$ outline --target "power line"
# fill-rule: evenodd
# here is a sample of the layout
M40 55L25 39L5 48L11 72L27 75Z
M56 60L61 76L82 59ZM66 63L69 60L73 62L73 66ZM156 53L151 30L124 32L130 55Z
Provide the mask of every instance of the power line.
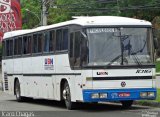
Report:
M93 1L80 4L80 3L65 4L57 5L53 7L54 6L50 6L50 8L65 9L66 9L66 12L76 14L85 14L98 13L102 13L115 12L115 13L119 12L123 12L127 10L151 10L149 11L154 10L159 10L160 8L160 2L158 1L155 3L143 5L135 6L128 6L126 7L121 5L123 4L118 4L116 3L121 1L119 0L96 0L94 3ZM111 2L117 4L113 4L112 9L111 7L105 8L95 8L95 4L98 3L103 3L110 4ZM118 5L118 10L117 8Z
M96 9L97 10L93 9L92 10L82 11L76 11L78 12L74 11L76 12L72 11L67 11L68 13L75 14L87 14L100 13L108 13L115 12L116 14L117 10L118 9L102 9L104 10L100 9L102 10ZM132 10L136 11L134 10L159 10L160 8L160 7L155 7L151 8L144 8L146 9L142 8L144 9L140 8L124 8L122 9L121 7L120 11Z
M116 0L95 0L99 3L116 3L118 1Z
M116 10L117 12L117 9L113 8L93 8L79 7L65 7L65 9L74 10L101 10L99 11L106 10ZM148 7L142 6L144 7L121 7L120 10L130 9L134 9L132 10L137 9L159 9L160 7L159 5L159 7L157 6L152 6ZM64 7L59 7L59 9L64 9Z
M101 1L98 0L94 0L96 1L84 2L80 4L81 3L77 2L70 4L66 4L56 5L54 2L50 4L50 8L55 8L55 6L58 7L65 7L78 6L88 6L97 4L106 3L106 4L115 3L117 4L117 0L103 0L103 2L100 0Z
M85 4L74 3L72 4L66 4L56 5L56 8L60 8L65 9L63 8L68 9L87 9L89 8L87 7L92 8L88 6L96 4L94 3L87 3L87 6L85 2ZM147 8L151 8L149 7L153 8L156 7L160 7L160 2L159 2L155 4L154 4L139 6L130 6L127 8L139 8L137 9L144 8L142 9ZM55 8L55 4L54 6L50 6L51 8ZM105 8L96 8L99 9L107 9ZM103 0L101 1L107 1L108 3L108 0ZM109 0L110 1L116 1L114 0ZM116 3L115 8L117 5ZM115 0L117 1L119 0Z

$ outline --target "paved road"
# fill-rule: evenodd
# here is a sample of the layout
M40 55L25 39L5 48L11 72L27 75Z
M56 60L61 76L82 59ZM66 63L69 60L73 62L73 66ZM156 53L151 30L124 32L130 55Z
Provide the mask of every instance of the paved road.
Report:
M24 113L30 117L34 116L35 117L160 117L160 108L156 108L139 106L134 106L130 109L124 110L126 109L122 109L120 104L110 104L112 103L104 104L97 104L99 105L91 104L80 104L76 105L78 106L77 110L71 110L73 111L66 110L64 105L61 103L55 101L37 100L31 100L26 102L20 103L19 103L16 101L14 96L11 96L6 94L2 92L0 92L0 117L8 117L9 114L16 115L15 117L21 117L18 115L24 115Z
M160 88L160 76L156 76L156 87L159 88Z

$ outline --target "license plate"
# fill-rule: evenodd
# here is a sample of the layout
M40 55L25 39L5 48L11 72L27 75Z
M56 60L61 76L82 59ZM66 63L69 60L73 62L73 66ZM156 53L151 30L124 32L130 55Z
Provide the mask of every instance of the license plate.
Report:
M121 97L130 97L130 93L118 93L118 96Z

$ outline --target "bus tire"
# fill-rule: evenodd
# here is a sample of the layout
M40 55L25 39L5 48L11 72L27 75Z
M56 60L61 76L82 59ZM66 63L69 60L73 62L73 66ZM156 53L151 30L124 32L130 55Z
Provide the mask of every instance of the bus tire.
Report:
M21 102L25 99L21 96L21 92L19 80L16 80L15 85L15 90L16 100L19 102Z
M126 101L121 101L122 105L123 108L127 109L131 107L133 103L133 100L130 100Z
M62 93L63 98L65 102L66 108L69 110L71 110L75 108L75 103L71 101L71 97L70 88L68 83L67 80L64 84L63 90Z

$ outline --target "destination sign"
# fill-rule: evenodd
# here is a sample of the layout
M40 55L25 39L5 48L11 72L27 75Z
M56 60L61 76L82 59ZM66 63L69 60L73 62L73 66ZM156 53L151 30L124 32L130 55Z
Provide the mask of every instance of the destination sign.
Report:
M90 33L105 33L114 32L118 32L117 28L90 28L92 29L88 29L87 32Z

